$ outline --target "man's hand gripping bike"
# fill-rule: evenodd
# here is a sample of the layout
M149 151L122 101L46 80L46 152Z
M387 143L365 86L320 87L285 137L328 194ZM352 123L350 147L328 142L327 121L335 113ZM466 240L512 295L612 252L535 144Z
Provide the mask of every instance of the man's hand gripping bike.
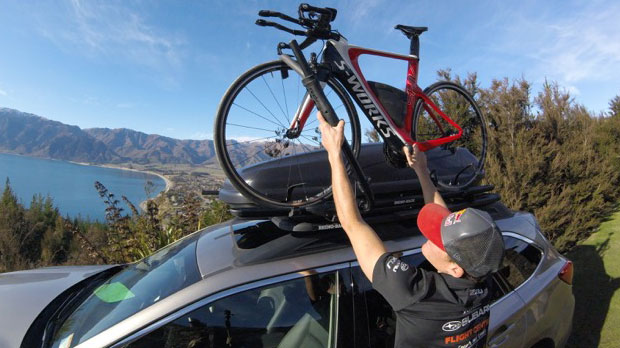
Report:
M260 19L255 23L260 26L269 26L306 38L300 45L296 40L278 44L277 51L280 59L255 66L239 77L229 88L220 103L215 122L214 140L216 152L222 168L235 188L242 194L259 205L283 208L303 207L323 201L331 196L330 176L315 172L330 167L318 166L309 173L307 160L328 163L326 152L321 149L320 134L315 114L318 108L331 125L338 124L338 114L345 119L345 140L343 152L348 164L349 173L355 178L360 194L360 207L367 212L373 204L373 196L369 182L357 160L360 149L361 131L354 101L368 118L383 141L386 160L395 167L405 167L406 163L402 150L403 146L416 144L424 152L439 146L451 154L460 151L469 151L473 160L456 164L449 176L432 176L441 191L463 190L482 177L486 148L486 126L484 118L474 100L464 88L452 82L440 81L422 90L417 84L419 57L419 36L427 27L395 26L411 40L409 55L396 54L349 45L341 34L331 29L330 23L335 19L337 11L331 8L320 8L301 3L297 19L275 11L259 11L259 17L275 17L300 25L304 30L291 29L280 24ZM370 55L406 61L408 65L405 91L387 85L365 80L357 59L363 55ZM271 180L271 186L244 177L244 171L260 166L261 176ZM324 40L319 62L316 53L311 53L309 63L302 51L317 40ZM273 188L273 181L280 183L280 187ZM283 50L290 50L293 55L285 54Z

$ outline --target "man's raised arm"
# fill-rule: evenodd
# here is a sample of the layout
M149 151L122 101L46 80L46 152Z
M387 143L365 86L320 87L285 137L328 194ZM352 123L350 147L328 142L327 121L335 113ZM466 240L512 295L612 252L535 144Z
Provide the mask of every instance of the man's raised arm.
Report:
M409 166L414 169L418 177L423 193L425 204L434 203L442 206L448 208L445 202L430 178L426 157L425 153L419 149L417 145L413 145L411 152L406 145L403 149Z
M331 168L333 196L339 221L351 242L352 246L361 268L368 279L372 282L372 276L375 265L380 256L386 252L383 243L372 228L364 222L359 211L351 183L348 177L341 153L341 149L344 139L344 121L340 120L336 127L330 126L319 112L316 116L319 120L323 146L327 151Z

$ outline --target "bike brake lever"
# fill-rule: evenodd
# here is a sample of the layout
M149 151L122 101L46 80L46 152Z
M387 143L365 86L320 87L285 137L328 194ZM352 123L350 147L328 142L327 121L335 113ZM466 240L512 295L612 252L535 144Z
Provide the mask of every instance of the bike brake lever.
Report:
M268 26L273 27L280 30L285 31L294 35L305 36L307 35L305 31L295 30L286 27L280 24L274 22L268 21L261 19L257 19L259 20L256 20L255 24L261 26Z
M279 12L267 10L260 10L258 14L259 16L264 17L276 17L292 22L296 24L301 24L299 20Z

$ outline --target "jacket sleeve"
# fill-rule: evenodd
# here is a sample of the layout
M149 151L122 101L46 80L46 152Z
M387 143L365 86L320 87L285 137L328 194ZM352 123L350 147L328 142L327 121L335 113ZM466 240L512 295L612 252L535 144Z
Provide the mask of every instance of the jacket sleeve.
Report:
M389 253L385 253L379 259L375 265L373 272L373 288L377 290L388 302L395 312L405 308L410 305L419 301L425 297L429 289L431 278L426 271L410 265L395 257Z

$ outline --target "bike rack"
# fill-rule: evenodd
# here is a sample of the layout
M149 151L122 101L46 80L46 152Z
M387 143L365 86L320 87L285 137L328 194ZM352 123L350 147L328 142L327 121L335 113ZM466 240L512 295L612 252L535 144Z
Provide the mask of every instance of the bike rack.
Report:
M327 220L323 219L316 214L314 217L306 215L298 216L275 216L269 218L276 226L282 230L293 232L301 232L305 233L327 231L342 227L337 220ZM423 204L414 204L395 207L389 207L375 208L371 214L364 215L364 221L370 224L383 224L396 221L411 220L416 219ZM500 201L500 196L495 193L484 193L463 199L447 199L448 208L452 211L456 211L470 207L482 207ZM423 197L418 198L423 202Z

